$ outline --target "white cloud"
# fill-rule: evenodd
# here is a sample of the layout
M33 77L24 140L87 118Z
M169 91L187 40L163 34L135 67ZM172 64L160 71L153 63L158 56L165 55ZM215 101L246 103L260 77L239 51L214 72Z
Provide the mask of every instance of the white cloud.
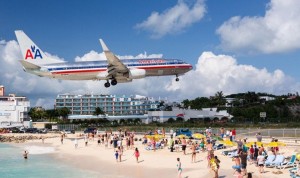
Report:
M161 97L167 97L172 100L181 101L187 98L192 99L201 96L208 96L213 95L218 91L222 91L227 94L250 91L265 92L277 94L299 91L299 83L284 74L282 70L277 70L270 72L265 69L259 69L249 65L243 65L237 64L236 59L230 56L222 55L216 55L210 52L205 52L200 56L196 65L195 69L180 77L180 81L175 83L175 76L163 77L152 77L143 79L135 80L131 83L119 84L117 86L106 88L103 85L105 81L98 82L94 81L63 81L42 77L38 77L34 75L24 72L21 65L18 61L21 57L19 46L15 41L10 41L6 42L0 41L0 85L4 85L9 92L27 96L30 98L32 106L37 106L41 105L47 108L53 108L55 97L59 94L67 93L78 94L88 94L92 93L97 94L133 95L137 94L156 98ZM144 54L146 58L150 56ZM85 60L90 60L87 56Z
M275 94L280 94L299 90L299 83L295 83L290 77L285 75L282 70L276 70L273 72L268 72L266 68L260 69L250 65L243 65L237 64L237 61L233 57L224 55L216 55L211 52L204 52L199 58L195 69L182 77L178 83L174 81L165 86L165 89L175 95L176 93L179 98L193 98L199 96L209 96L213 95L218 91L223 91L224 94L228 94L251 91L272 93Z
M103 52L101 53L96 52L96 51L93 50L83 56L82 57L76 56L75 61L93 61L106 60L106 58Z
M76 56L75 61L93 61L106 60L105 54L103 52L99 53L92 50L88 53L83 55L82 57ZM147 55L146 52L143 54L141 53L136 56L128 55L124 55L120 56L118 55L116 56L120 59L131 59L148 58L160 58L164 55L160 54L153 54Z
M300 10L299 12L300 5L300 1L296 0L271 0L267 7L266 12L264 16L247 17L243 17L237 16L230 19L222 24L217 30L217 34L219 34L221 38L221 45L225 50L236 51L247 51L251 53L253 52L272 53L277 53L289 51L294 50L300 48L300 35L299 31L300 27Z
M202 19L206 11L204 0L198 0L193 4L189 4L189 1L179 0L177 4L173 7L169 9L168 9L161 13L157 12L152 12L152 14L146 20L141 23L140 23L135 26L139 29L145 30L150 32L154 38L159 38L167 34L171 34L180 32L184 30L188 27Z

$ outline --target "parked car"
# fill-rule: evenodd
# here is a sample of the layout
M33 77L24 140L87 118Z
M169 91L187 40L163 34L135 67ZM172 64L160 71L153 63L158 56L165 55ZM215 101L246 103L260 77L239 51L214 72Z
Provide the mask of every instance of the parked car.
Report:
M45 135L48 131L48 129L44 128L40 129L38 129L38 133L45 133Z
M84 133L93 133L98 130L96 129L98 128L86 128L88 129L84 130Z
M66 129L62 131L66 134L75 134L75 130L70 130Z
M37 128L27 128L25 131L25 133L38 133L39 132Z
M179 129L178 129L174 132L176 132L176 136L181 135L186 135L187 137L191 137L192 135L192 133L189 129L185 128L181 128Z

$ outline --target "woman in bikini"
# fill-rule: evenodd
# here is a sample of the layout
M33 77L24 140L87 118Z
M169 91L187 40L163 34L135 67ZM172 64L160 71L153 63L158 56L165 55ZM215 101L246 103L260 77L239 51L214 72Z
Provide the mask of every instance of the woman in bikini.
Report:
M191 149L192 151L192 164L194 162L195 164L196 160L195 162L196 158L196 147L195 143L192 143Z

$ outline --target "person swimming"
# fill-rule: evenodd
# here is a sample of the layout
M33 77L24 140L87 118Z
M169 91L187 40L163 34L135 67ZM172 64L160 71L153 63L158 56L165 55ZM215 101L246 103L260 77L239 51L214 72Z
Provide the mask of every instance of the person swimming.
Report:
M24 159L28 159L28 154L29 152L25 150L23 155Z

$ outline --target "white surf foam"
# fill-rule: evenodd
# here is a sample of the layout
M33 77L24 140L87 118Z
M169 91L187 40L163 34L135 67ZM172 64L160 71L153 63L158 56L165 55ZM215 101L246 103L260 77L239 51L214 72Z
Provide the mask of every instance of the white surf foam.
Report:
M53 153L55 152L55 148L53 147L49 147L33 146L26 146L24 149L28 151L30 155L31 154L35 155L42 154L46 154Z

